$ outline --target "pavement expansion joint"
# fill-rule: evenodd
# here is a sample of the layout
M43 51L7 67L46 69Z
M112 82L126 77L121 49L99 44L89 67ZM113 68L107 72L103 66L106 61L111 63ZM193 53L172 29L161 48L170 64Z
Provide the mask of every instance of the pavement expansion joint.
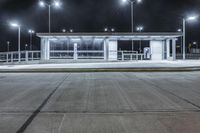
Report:
M127 112L129 111L123 112L102 112L104 113L100 112L74 112L58 111L42 111L38 113L41 114L128 114L143 113L196 113L194 112L198 113L200 112L200 108L199 110L145 110L131 111ZM0 112L0 114L31 114L34 112L27 111L29 112L23 111L10 111L6 112Z
M57 86L47 97L42 103L32 114L22 126L18 129L16 133L21 133L25 132L25 131L27 128L37 116L41 111L43 107L47 104L48 101L59 88L63 83L69 76L69 74L66 75L68 76L64 76L66 77L62 80L61 81Z

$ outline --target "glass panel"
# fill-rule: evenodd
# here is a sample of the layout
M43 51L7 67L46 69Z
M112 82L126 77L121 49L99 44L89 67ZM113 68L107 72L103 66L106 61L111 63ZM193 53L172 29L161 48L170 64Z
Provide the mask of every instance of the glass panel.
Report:
M73 47L72 42L71 44L69 40L51 40L50 43L50 48L51 52L53 49L54 51L57 50L73 50Z
M74 55L74 43L77 43L78 50L77 52L79 60L81 58L85 59L94 58L104 58L104 39L85 38L84 38L82 39L74 39L56 40L50 40L50 55L51 59L73 59Z
M72 40L74 39L70 40L69 39L67 40L50 40L50 50L73 50L74 48L74 43L77 43L78 45L78 50L103 50L103 48L104 40L102 39L88 39L76 40Z

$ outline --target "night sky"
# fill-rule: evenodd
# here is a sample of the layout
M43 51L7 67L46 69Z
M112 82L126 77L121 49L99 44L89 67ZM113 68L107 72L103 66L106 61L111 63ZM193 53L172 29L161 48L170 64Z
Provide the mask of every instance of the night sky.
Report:
M130 17L130 4L123 5L120 0L60 0L63 4L61 9L52 9L52 32L61 32L62 28L68 29L72 28L76 32L103 32L104 27L115 28L117 32L128 32L131 30ZM21 46L24 50L24 45L29 43L29 38L28 29L31 28L38 32L48 32L48 8L42 8L38 6L38 0L0 0L0 51L6 51L6 42L9 41L11 42L11 50L16 50L17 42L17 30L10 27L8 24L11 21L18 21L22 26L22 39ZM134 26L143 25L145 29L143 30L146 32L157 32L155 31L165 32L169 31L173 32L182 27L182 18L191 14L195 14L200 15L200 0L143 0L142 4L135 5L134 10ZM191 41L200 41L199 35L200 33L200 19L196 22L192 22L187 25L187 44ZM34 37L34 49L39 49L39 38Z

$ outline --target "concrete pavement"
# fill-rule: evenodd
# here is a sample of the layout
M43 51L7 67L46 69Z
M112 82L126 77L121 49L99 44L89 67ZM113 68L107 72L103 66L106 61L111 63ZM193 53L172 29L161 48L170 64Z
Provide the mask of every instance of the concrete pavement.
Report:
M11 74L0 73L0 129L1 133L23 132L30 133L105 133L162 133L200 133L200 127L200 72L185 72L177 73L25 73Z

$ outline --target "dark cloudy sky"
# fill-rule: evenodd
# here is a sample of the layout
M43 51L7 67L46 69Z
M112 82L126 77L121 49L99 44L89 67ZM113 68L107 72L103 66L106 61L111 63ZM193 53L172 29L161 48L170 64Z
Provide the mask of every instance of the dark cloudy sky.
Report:
M61 9L52 9L52 32L60 32L63 27L67 29L72 28L77 32L101 32L105 26L108 27L114 27L116 31L121 32L130 31L130 5L122 5L120 0L62 0L63 4ZM175 31L179 28L181 28L182 22L181 18L188 15L193 14L200 14L200 0L143 0L143 3L139 5L135 5L134 14L134 25L144 25L146 32L155 31ZM27 29L31 28L39 32L48 32L48 9L43 9L38 6L38 0L0 0L0 47L1 51L5 49L6 41L9 40L14 45L18 44L17 43L17 31L14 29L9 27L8 22L14 20L20 22L23 27L22 32L22 49L24 44L29 42L29 37L27 33ZM187 25L187 41L194 41L199 40L200 28L200 18L199 22L191 23ZM38 46L39 41L35 36L35 45ZM13 46L13 50L15 47Z

